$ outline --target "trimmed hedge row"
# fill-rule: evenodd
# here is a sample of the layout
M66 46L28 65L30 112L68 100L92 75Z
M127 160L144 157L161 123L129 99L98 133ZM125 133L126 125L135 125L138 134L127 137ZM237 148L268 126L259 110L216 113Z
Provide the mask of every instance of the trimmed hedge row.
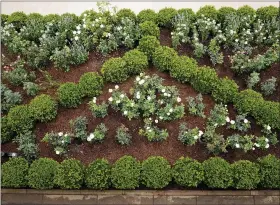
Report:
M166 187L173 180L179 185L186 188L193 187L206 186L210 188L226 189L228 188L243 189L270 188L275 189L280 188L280 160L272 155L268 155L260 158L255 162L251 162L247 160L240 160L231 164L219 157L213 157L201 163L194 159L181 157L176 161L172 167L165 158L158 156L152 156L140 163L138 160L131 156L124 156L119 159L111 166L106 159L98 159L86 166L76 159L67 159L60 163L60 164L52 159L44 158L37 159L29 166L27 161L21 157L17 158L13 158L1 165L2 173L1 177L2 183L2 187L15 188L20 188L27 187L38 189L51 189L57 187L63 189L79 189L83 187L91 189L107 189L111 187L118 189L134 189L142 185L152 189L160 189Z

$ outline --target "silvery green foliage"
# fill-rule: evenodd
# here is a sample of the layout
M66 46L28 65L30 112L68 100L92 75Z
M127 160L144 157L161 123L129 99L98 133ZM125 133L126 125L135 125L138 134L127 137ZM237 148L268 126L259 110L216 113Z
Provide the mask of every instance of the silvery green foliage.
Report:
M82 141L85 141L87 138L87 127L88 121L86 117L85 117L80 116L73 120L70 120L70 124L72 128L74 135L74 137Z
M210 115L207 122L207 125L211 126L216 127L222 126L226 124L226 119L228 115L228 112L227 105L219 104L215 104L214 108L210 111Z
M195 98L191 97L188 97L187 99L188 103L188 107L189 113L195 115L205 118L204 110L205 106L203 103L203 99L202 94L198 94Z
M277 79L274 77L271 78L262 83L261 84L261 90L263 93L263 94L267 96L272 94L274 94L272 93L276 91L277 83Z
M191 29L190 27L191 23L191 20L187 13L183 14L179 14L173 19L172 24L174 29L172 33L171 31L172 45L175 49L176 48L183 43L188 43L190 40L189 34Z
M117 129L116 138L117 142L122 145L129 145L131 142L132 137L129 133L129 129L123 125L122 125Z
M197 32L195 27L193 30L192 46L194 47L194 55L198 58L199 58L203 57L207 50L207 47L205 46L200 42L199 41L198 33Z
M222 52L220 51L220 47L218 43L215 39L212 39L210 42L210 43L207 50L210 57L210 59L213 65L220 64L224 63L223 62L223 57L224 57Z
M70 145L71 141L71 134L61 132L57 133L52 132L50 133L46 133L46 134L42 140L42 142L46 142L50 144L53 148L54 150L57 155L67 155L68 149L69 149L68 146Z
M196 22L194 23L196 26L197 30L199 34L199 36L202 41L203 42L207 40L211 35L214 36L218 33L219 30L221 30L221 24L216 22L215 20L208 18L204 17L202 18L198 18Z
M178 137L179 141L180 141L184 144L189 145L193 145L198 141L199 141L201 137L203 134L203 132L196 127L191 129L187 127L187 124L185 123L181 123L179 127L179 133Z
M98 124L93 133L89 133L91 134L87 137L87 141L90 142L101 142L103 141L108 130L104 123Z
M96 97L94 97L93 100L88 103L90 107L90 109L92 113L95 118L103 118L108 115L108 104L104 103L106 102L102 102L102 104L98 105L96 102Z
M231 119L228 117L226 117L226 120L228 124L228 128L240 131L241 132L247 132L251 127L251 123L247 118L246 120L246 115L237 115L235 120Z
M140 129L139 132L140 135L147 137L148 140L151 141L161 141L166 140L169 135L169 134L166 129L161 129L154 125L152 120L151 118L147 118L145 119L144 120L145 124L144 129ZM155 122L156 123L158 123L156 119Z
M255 150L254 146L253 139L255 139L255 136L253 135L246 135L242 136L238 134L236 134L229 136L227 139L229 146L233 149L241 149L245 151L246 152L251 150Z
M23 89L26 90L27 95L32 96L36 96L40 89L38 85L32 82L24 82L23 85Z
M14 92L8 88L3 84L1 84L1 113L4 112L9 111L9 109L21 103L22 101L22 97L19 92Z
M252 72L249 76L247 82L247 87L251 89L253 89L256 85L257 84L259 83L260 79L260 74L256 72Z

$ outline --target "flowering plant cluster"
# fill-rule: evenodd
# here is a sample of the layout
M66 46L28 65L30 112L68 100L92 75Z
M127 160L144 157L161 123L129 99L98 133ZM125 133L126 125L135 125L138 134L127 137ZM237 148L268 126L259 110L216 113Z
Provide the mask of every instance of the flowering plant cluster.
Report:
M205 118L204 110L205 106L203 103L203 99L202 94L198 94L195 98L191 97L188 97L187 99L188 105L188 109L190 114L199 116Z
M108 130L108 128L104 125L106 124L102 123L98 125L97 126L92 134L91 132L87 138L87 141L90 142L101 142L103 141Z
M184 144L189 145L194 145L199 139L200 141L201 136L203 135L203 131L199 130L200 129L196 127L192 129L188 128L186 123L181 123L179 127L179 133L178 137L179 141L180 141Z
M103 117L107 116L108 112L107 109L108 111L108 104L104 103L106 102L102 102L102 104L98 105L96 102L96 97L94 97L93 100L88 103L89 105L89 107L94 117L105 118Z
M174 28L173 32L171 32L172 44L173 47L176 48L183 43L188 43L190 40L189 35L191 28L190 29L191 21L190 17L186 14L179 14L176 16L175 17L172 23Z
M68 151L68 147L71 142L71 136L70 134L61 132L57 133L51 132L52 133L47 133L42 140L42 142L46 142L52 145L56 154L59 155L66 155Z
M251 128L250 122L246 117L245 115L237 115L235 120L233 120L228 117L226 117L226 121L228 124L228 128L236 130L243 132L247 132L247 130Z

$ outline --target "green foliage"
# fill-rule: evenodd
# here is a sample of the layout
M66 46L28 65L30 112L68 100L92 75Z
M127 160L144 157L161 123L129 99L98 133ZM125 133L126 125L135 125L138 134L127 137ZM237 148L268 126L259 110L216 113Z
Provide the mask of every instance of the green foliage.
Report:
M259 177L260 175L260 184L262 188L271 189L275 189L280 188L280 160L273 155L270 155L270 154L266 156L258 159L258 163L260 168Z
M111 58L108 60L102 65L101 72L107 82L110 82L119 83L124 81L129 77L128 72L128 68L126 67L126 63L123 59L118 57L119 58Z
M131 142L132 137L129 133L129 129L123 125L121 125L117 130L116 135L116 139L119 144L124 145L129 145Z
M66 155L68 151L68 147L71 142L71 135L67 134L63 134L63 132L56 133L52 132L50 133L46 133L46 134L42 140L42 142L46 142L50 144L54 149L55 153L58 155Z
M85 183L87 188L94 189L100 189L100 190L104 189L108 189L110 184L110 179L111 169L110 165L108 161L104 159L97 159L88 165L85 170Z
M256 72L252 72L249 76L247 80L247 86L249 89L253 89L253 87L255 87L258 83L260 80L260 74Z
M256 137L253 135L247 135L241 136L238 134L233 134L235 135L228 136L227 140L229 145L232 149L241 149L245 151L243 152L247 152L254 149L254 144L252 140Z
M225 189L233 185L233 174L231 166L228 162L221 158L217 157L211 157L203 162L204 170L205 175L204 182L209 188L221 188Z
M226 104L233 101L235 98L237 96L239 87L234 80L228 79L227 77L217 81L217 85L216 83L214 90L213 88L212 94L213 98L218 102L220 102Z
M58 21L60 17L58 14L50 14L46 15L42 18L44 18L44 22L47 22L45 23L50 22L58 22Z
M88 109L90 109L92 113L95 118L103 118L108 115L108 104L104 103L106 102L101 102L103 103L99 105L97 104L96 103L96 99L94 98L93 100L88 103L90 108Z
M240 160L232 164L233 176L233 186L237 189L255 189L260 181L259 170L259 166L256 164L247 160Z
M154 53L157 48L160 47L160 43L158 39L154 36L144 36L144 37L140 39L138 49L144 53L145 53L149 60L151 60Z
M14 139L15 134L11 129L9 125L8 120L6 116L2 116L1 119L1 144L12 141L13 137Z
M28 172L28 166L29 168L28 162L23 158L20 157L16 158L10 158L9 161L6 162L1 165L1 185L2 187L13 188L24 188L27 184L26 176Z
M56 117L57 113L57 104L50 96L45 94L41 94L30 101L29 105L29 109L33 118L41 122L47 122L52 120Z
M191 97L187 97L188 105L188 110L190 114L199 116L205 118L204 110L205 106L203 103L203 98L201 94L198 94L195 98Z
M210 116L208 118L208 125L216 127L225 125L226 123L226 119L228 115L228 111L227 106L223 106L223 104L215 104L214 108L210 111Z
M78 117L74 120L70 120L70 124L74 134L74 137L82 141L86 140L87 136L87 127L88 121L86 117L85 117L80 116Z
M176 51L172 48L165 46L161 46L157 48L156 48L154 53L153 56L153 63L156 68L160 71L171 71L174 66L173 59L177 57L178 55Z
M81 19L79 20L85 19L85 18L90 20L93 21L100 16L99 15L96 11L95 11L92 9L88 10L86 10L83 12L81 14L79 18Z
M252 7L248 5L244 5L244 6L238 8L236 14L237 12L237 15L242 17L246 17L250 15L250 17L253 17L256 13L256 12Z
M157 22L157 14L154 10L150 9L144 9L146 10L142 10L138 13L137 18L137 20L141 23L142 23L146 21L151 21L155 23Z
M178 14L182 16L188 16L188 17L191 21L191 22L195 21L196 17L196 15L192 9L190 8L183 8L178 10Z
M267 6L258 8L256 12L257 17L265 21L267 21L271 20L276 17L276 18L279 17L279 8L275 7L277 6Z
M217 21L218 17L218 12L215 7L210 5L208 5L201 7L197 12L197 14L196 12L197 17L204 17L212 19Z
M20 67L17 67L11 71L4 73L4 77L11 83L18 86L23 84L25 82L31 81L35 79L36 77L34 72L32 72L28 73L24 68Z
M116 14L117 20L120 21L124 18L128 18L134 21L136 21L136 14L130 9L129 9L123 8L125 9L120 9Z
M70 82L68 82L61 85L60 86L57 91L58 98L61 105L65 107L71 108L74 107L74 108L81 104L82 96L82 94L78 85L74 83Z
M38 85L32 82L24 82L23 85L23 89L26 90L27 95L32 96L36 96L40 89Z
M1 84L1 113L8 111L13 107L14 107L22 102L22 97L20 93L18 92L14 92L8 88L3 84Z
M93 141L94 142L101 142L103 141L108 130L108 129L105 125L104 123L99 123L101 124L97 125L93 133L89 133L91 134L87 137L87 141L89 142Z
M142 52L137 49L133 49L135 50L131 50L125 53L122 59L125 61L127 70L128 70L129 74L139 74L145 70L147 67L148 69L148 59L146 55Z
M171 28L171 23L174 18L178 13L176 9L172 8L164 8L160 10L157 15L157 22L160 26L164 27Z
M197 187L204 179L204 170L202 164L196 160L194 160L190 158L186 157L188 158L180 157L175 163L172 169L173 177L176 183L181 186L188 187Z
M80 77L79 84L80 89L83 95L83 96L92 97L96 96L102 93L102 90L104 86L103 78L96 72L89 72L84 74Z
M262 83L261 84L261 90L265 96L272 95L274 91L275 92L276 91L277 83L277 79L274 77L271 78Z
M33 162L30 166L27 177L28 182L28 186L34 189L52 189L54 186L54 179L55 173L59 164L58 162L52 159L48 158L40 158L40 159L33 161Z
M145 36L154 36L158 38L159 38L160 34L160 30L158 26L152 21L146 21L144 22L139 24L140 30L140 34L142 37Z
M218 11L218 18L219 22L224 23L224 22L226 18L226 16L233 14L233 15L236 14L236 10L234 8L230 7L221 7Z
M61 188L62 189L78 189L82 186L84 178L84 168L81 162L75 159L67 159L62 162L61 162L56 171L54 180L55 184Z
M9 15L3 14L0 15L1 21L1 26L4 27L4 26L7 21L9 17Z
M220 52L220 47L216 39L212 39L209 44L208 49L208 53L210 57L210 59L213 65L220 64L222 64L223 63L223 59L224 57L222 52Z
M189 145L194 145L201 136L202 132L196 127L192 129L188 128L186 123L181 123L179 127L179 133L178 137L179 141L180 141L184 144Z
M172 172L171 167L169 163L165 158L158 156L152 156L142 162L141 179L142 184L144 184L147 188L160 189L166 187L172 179Z
M111 170L111 179L112 185L114 188L121 189L134 189L138 187L139 187L140 173L140 162L131 156L124 156L120 158L114 163L114 164Z
M27 19L27 15L23 12L15 12L13 13L8 16L7 23L9 23L9 24L11 23L17 28L15 29L19 29L25 25Z

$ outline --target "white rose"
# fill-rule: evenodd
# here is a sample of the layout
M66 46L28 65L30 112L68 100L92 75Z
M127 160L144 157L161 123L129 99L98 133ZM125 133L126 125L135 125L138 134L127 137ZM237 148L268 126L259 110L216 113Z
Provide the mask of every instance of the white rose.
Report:
M267 130L271 130L271 128L268 124L267 126Z
M169 113L173 112L173 108L170 108L169 112L171 112Z
M111 103L113 100L113 98L111 97L108 99Z
M267 138L264 139L266 140L264 141L269 142L269 139Z
M120 97L123 98L124 98L124 94L121 94Z
M269 144L266 144L265 148L269 148Z
M63 136L63 132L59 132L58 134L59 136Z
M234 122L236 121L232 120L230 122L232 125L236 123Z
M76 36L73 38L77 41L79 38L80 37Z
M158 120L156 118L155 123L158 123Z
M199 133L199 137L203 135L203 131L200 130Z
M246 119L244 119L244 123L246 123L247 125L248 121L247 119Z
M124 115L127 115L128 112L126 111L124 111Z
M114 91L111 89L109 89L109 93L112 93Z
M162 92L165 93L165 89L162 89Z
M120 100L117 100L116 103L119 104L120 102Z
M119 89L119 86L117 85L115 85L115 89Z
M86 26L87 25L83 24L83 28L86 28Z
M101 23L100 28L104 28L104 25L102 24Z
M73 31L74 36L77 32L75 31Z
M60 153L60 151L56 150L56 154L59 155Z
M147 100L151 100L151 97L149 96L148 95Z
M236 148L240 148L240 146L238 143L236 144L235 145Z
M136 77L136 81L140 81L140 77Z
M198 138L197 134L196 136L195 134L194 139L197 140Z
M226 117L226 122L230 122L230 118L228 117Z
M167 113L168 117L170 114L171 113Z
M143 79L139 81L139 85L140 85L144 84L145 80Z
M181 98L179 97L177 97L177 101L178 103L181 102Z

